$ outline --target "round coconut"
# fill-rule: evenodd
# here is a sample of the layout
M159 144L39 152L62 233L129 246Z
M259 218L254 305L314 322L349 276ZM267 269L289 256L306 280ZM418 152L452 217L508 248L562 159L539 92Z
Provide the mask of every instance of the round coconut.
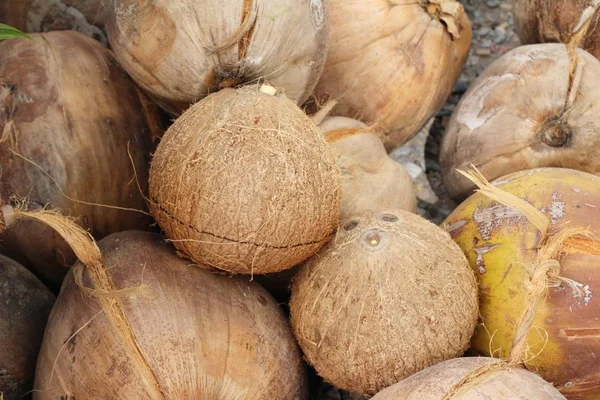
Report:
M378 135L367 127L359 127L360 122L350 119L346 121L338 119L344 117L333 117L325 120L319 126L323 132L326 140L336 156L338 165L342 173L342 197L340 211L340 218L342 222L355 215L359 215L365 212L386 209L401 209L413 212L417 211L415 187L412 179L403 166L388 156L384 146Z
M49 208L77 218L78 223L98 238L125 229L146 229L151 222L150 218L138 212L99 206L95 204L139 210L147 209L144 194L147 190L149 160L154 138L160 133L157 110L140 92L108 51L97 42L74 31L62 31L32 35L33 40L11 39L0 43L0 163L2 167L0 199L7 205L16 194L28 209ZM70 249L58 235L36 222L24 221L1 235L1 251L27 266L57 287L75 258Z
M99 41L107 47L108 40L103 30L107 14L106 0L5 0L0 2L0 13L3 22L27 32L36 33L63 30L75 30Z
M600 282L598 271L600 260L600 213L600 177L579 171L557 168L542 168L518 172L491 182L499 189L525 200L544 214L549 227L547 237L543 237L528 217L516 209L477 193L468 198L446 220L445 227L467 256L479 280L481 324L477 328L472 341L472 349L479 354L510 358L515 343L519 339L516 334L524 324L521 317L532 299L536 300L531 315L531 326L522 337L526 339L525 366L556 385L566 397L576 399L591 399L600 397L600 371L596 356L600 351L597 335L600 330L600 303L596 295ZM549 287L542 286L540 298L532 297L531 290L539 284L534 272L543 266L539 258L548 244L573 229L582 230L581 234L564 237L548 261L558 261L557 270L547 278ZM589 234L583 233L588 227Z
M583 17L587 16L589 11L593 10L593 2L589 0L513 0L513 14L516 26L516 31L522 44L531 44L551 42L568 43ZM587 32L581 46L596 57L600 57L600 14L596 13L592 18L591 27Z
M126 289L128 294L116 293L113 301L120 303L126 325L118 324L119 320L107 311L103 312L97 298L85 295L77 284L73 272L68 275L50 317L37 365L34 399L84 398L105 399L217 399L250 400L269 399L280 400L308 398L306 373L298 347L285 316L273 298L261 287L245 278L230 278L197 268L190 268L189 263L179 257L160 235L148 232L128 231L108 236L98 243L115 290ZM87 271L80 282L88 287ZM125 341L125 337L133 337L135 341Z
M506 365L485 372L463 382L470 375L498 363L497 359L484 357L480 358L471 357L448 360L430 367L404 380L385 389L372 398L372 400L395 400L399 399L422 400L440 400L451 399L472 400L506 399L515 400L557 400L566 399L552 385L533 373L521 368L511 368ZM448 396L453 393L453 397Z
M359 119L370 124L375 124L384 134L386 148L391 149L404 143L417 133L434 116L450 94L467 58L471 43L471 26L461 4L454 0L388 0L330 0L331 40L325 68L316 89L317 98L333 98L339 102L336 111L338 115Z
M150 172L150 207L155 218L177 248L198 264L236 273L270 273L288 269L312 255L327 242L337 226L341 194L340 173L334 157L317 127L294 103L283 96L264 93L256 85L237 89L225 89L209 96L186 111L168 130L155 153Z
M367 395L371 395L433 364L462 355L467 348L477 320L478 308L476 279L460 249L443 230L417 215L403 210L391 210L375 213L367 213L346 222L334 238L294 276L290 306L292 327L308 361L324 379L339 388Z
M476 186L455 170L467 169L471 163L476 165L487 179L494 179L510 173L537 167L562 167L600 174L600 62L584 50L578 49L571 60L566 47L560 44L543 44L518 47L495 61L478 77L461 100L450 120L442 145L440 160L445 185L451 196L463 200Z
M0 255L0 328L0 398L4 400L21 400L32 388L37 357L46 324L55 299L49 289L45 286L30 272L21 265L4 256Z
M107 27L110 43L122 65L144 90L172 115L178 115L189 106L211 93L226 87L232 87L265 79L284 90L289 98L301 104L311 95L323 69L329 41L329 24L326 0L285 1L274 0L153 0L142 2L135 0L114 0L109 3Z

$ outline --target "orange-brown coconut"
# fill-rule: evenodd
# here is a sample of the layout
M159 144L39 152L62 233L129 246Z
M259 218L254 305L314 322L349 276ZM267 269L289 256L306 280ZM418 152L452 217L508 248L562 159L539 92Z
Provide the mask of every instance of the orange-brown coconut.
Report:
M292 327L308 361L323 378L337 387L359 393L371 395L433 364L461 355L468 346L477 320L478 308L476 279L460 249L443 230L415 214L401 210L389 210L354 218L342 225L335 238L328 244L300 270L293 280L290 304Z
M136 212L105 208L82 203L74 200L142 210L146 209L144 198L134 178L134 167L141 191L146 191L152 138L158 134L157 109L150 105L109 52L97 42L72 30L31 35L34 40L14 39L0 43L0 132L1 200L8 204L11 194L26 198L26 206L31 209L44 207L59 208L64 214L79 218L78 223L99 238L113 232L134 228L143 229L149 226L150 218ZM1 236L1 251L28 266L54 284L58 284L75 258L68 246L52 231L34 222L25 221Z
M388 149L401 145L417 133L444 103L454 85L467 58L471 42L471 26L460 2L451 0L330 0L330 15L332 34L326 65L316 90L317 96L323 98L332 97L340 103L336 109L338 115L360 119L370 124L377 124L386 134L384 143Z
M162 139L153 159L150 175L150 207L158 223L177 247L195 262L234 273L269 273L288 269L312 255L327 242L337 225L341 193L340 173L334 157L318 129L299 107L282 95L271 95L260 91L256 85L238 89L225 89L209 96L192 107L173 124Z
M50 290L41 283L35 276L21 265L0 254L0 398L4 400L21 400L32 388L37 357L47 320L55 299Z
M225 87L232 87L264 79L285 90L287 96L300 104L311 95L323 69L329 41L329 20L326 0L280 1L276 0L153 0L142 2L135 0L111 1L107 27L110 43L122 65L137 82L167 111L175 116L210 93Z
M452 399L471 400L509 399L514 400L557 400L566 399L552 385L533 373L520 368L511 368L505 365L490 369L487 373L484 369L498 363L499 359L468 357L449 360L430 367L404 380L385 389L372 398L372 400L396 400L400 399L421 400L448 400ZM471 375L473 378L462 382ZM476 377L471 374L480 372Z
M34 33L61 30L75 30L99 41L105 45L109 45L107 38L103 30L107 12L106 0L2 0L0 4L0 22L6 23L24 31Z
M481 323L477 327L471 343L472 350L478 354L522 361L525 366L556 386L568 399L591 400L600 398L600 366L597 360L600 349L598 334L600 330L600 300L598 293L600 286L600 177L579 171L557 168L541 168L514 173L492 182L493 186L534 207L541 218L534 219L520 210L493 199L481 193L476 193L463 202L445 221L445 228L464 251L479 281Z
M282 400L307 398L306 375L300 352L285 316L271 296L261 287L245 278L230 278L192 267L176 255L172 248L157 234L135 231L128 231L109 236L98 243L114 289L128 289L127 293L114 293L114 302L118 302L125 316L126 325L115 325L114 308L104 309L93 294L87 296L76 283L77 274L68 274L49 320L37 366L34 399L182 399ZM89 286L87 272L83 272L82 284ZM123 340L134 337L134 342Z
M564 44L543 44L518 47L495 61L483 72L471 86L455 110L444 137L440 158L445 186L453 197L461 199L469 195L476 186L458 173L455 169L467 169L472 163L489 179L495 179L513 172L540 167L565 167L598 174L600 170L600 62L584 50L577 49L571 59Z
M513 0L513 13L519 38L523 44L530 44L550 42L558 42L567 43L580 23L582 16L586 17L593 9L593 0ZM596 13L592 18L591 27L586 34L581 47L596 57L600 57L600 14Z
M368 211L375 211L383 209L402 209L416 213L416 195L413 181L410 175L400 164L389 157L379 136L360 122L352 119L341 117L331 117L324 120L319 126L323 132L326 140L336 156L337 161L342 173L342 198L340 212L340 218L342 222L355 215L359 215Z

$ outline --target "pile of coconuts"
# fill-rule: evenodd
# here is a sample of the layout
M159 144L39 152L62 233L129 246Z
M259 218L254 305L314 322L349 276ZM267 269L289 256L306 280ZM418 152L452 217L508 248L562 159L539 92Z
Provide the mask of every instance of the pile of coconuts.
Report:
M560 23L558 39L530 39L563 42L525 45L502 57L478 78L459 105L444 137L442 163L446 188L462 203L440 227L418 215L414 184L408 172L387 154L413 137L439 111L459 76L471 46L471 24L457 0L298 0L104 0L7 0L0 5L3 20L27 33L0 43L0 303L0 399L157 399L310 400L324 382L355 396L379 399L584 399L600 397L600 371L594 359L597 348L596 267L600 258L600 186L595 91L600 65L592 52L597 4L566 6L576 22ZM547 23L541 16L531 16L531 2L518 6L524 33Z

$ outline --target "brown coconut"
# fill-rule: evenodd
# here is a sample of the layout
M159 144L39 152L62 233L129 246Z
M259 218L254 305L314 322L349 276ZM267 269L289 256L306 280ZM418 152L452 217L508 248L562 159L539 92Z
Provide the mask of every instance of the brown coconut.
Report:
M2 0L0 4L0 20L23 31L34 33L62 30L75 30L87 36L94 38L107 46L108 42L104 29L104 25L107 13L106 0Z
M98 206L89 203L141 210L147 209L144 199L153 137L159 135L157 111L140 92L108 51L97 42L72 30L31 35L34 40L14 39L0 43L0 164L2 168L0 198L6 205L13 194L25 199L23 204L30 209L46 207L59 209L66 215L76 217L79 224L99 238L113 232L134 228L143 229L150 225L150 218L138 212ZM57 286L75 258L68 246L53 231L34 222L25 221L0 236L2 252L29 266L38 274Z
M418 132L445 102L459 76L469 51L471 42L471 26L461 4L454 0L330 0L330 15L332 34L326 65L315 92L320 99L332 97L340 103L336 109L338 115L360 119L370 124L376 124L385 134L384 142L388 150L403 144Z
M122 65L137 82L166 110L173 115L178 115L189 106L211 93L226 87L232 87L265 79L284 90L289 98L301 104L311 95L323 69L329 41L329 20L326 0L280 1L276 0L153 0L142 2L135 0L110 0L107 27L110 43Z
M467 348L476 323L478 312L477 287L476 280L463 253L443 230L417 215L403 210L391 210L375 213L368 213L350 220L341 227L335 238L328 244L300 270L293 280L290 306L292 327L308 361L324 379L339 388L367 395L371 395L431 365L461 355Z
M156 220L177 248L197 263L233 273L269 273L288 269L309 257L327 242L337 225L341 194L340 173L334 157L317 127L294 103L282 95L273 95L261 92L273 88L268 86L250 86L239 89L225 89L209 96L192 107L172 125L162 139L154 156L150 173L151 210Z
M47 320L55 299L50 290L39 281L32 273L16 262L0 254L0 398L4 400L21 400L32 388L37 357Z
M581 18L593 14L593 0L513 0L513 14L519 38L523 44L530 44L552 42L567 43L581 22ZM581 47L596 57L600 57L600 14L596 13L592 17L591 29L586 34Z
M338 164L342 173L342 198L340 212L340 218L342 222L355 215L359 215L368 211L375 211L383 209L401 209L416 213L416 195L413 180L404 167L387 155L384 145L378 135L359 121L342 117L331 117L324 120L319 126L323 132L326 140L336 156Z
M34 399L190 399L273 400L308 399L307 382L301 354L285 316L271 296L261 287L245 278L230 278L192 267L177 255L161 236L149 232L129 231L109 236L98 243L113 287L112 301L118 308L104 308L100 301L111 294L87 294L76 283L79 263L67 277L49 320L37 366ZM91 287L87 271L80 282L85 287ZM124 320L118 319L115 310L121 310Z
M461 199L469 195L476 186L455 169L468 169L472 163L490 180L515 172L540 167L562 167L580 170L596 174L600 173L600 102L598 98L600 91L600 62L584 50L574 50L571 60L565 46L560 44L544 44L518 47L495 61L479 76L466 93L452 115L443 142L440 158L445 185L451 196Z
M492 358L484 358L468 357L449 360L435 365L423 370L412 376L379 392L372 400L396 400L400 399L421 400L448 400L452 399L471 400L509 399L514 400L555 400L566 399L552 385L533 373L521 368L512 368L503 364L498 364L499 360Z

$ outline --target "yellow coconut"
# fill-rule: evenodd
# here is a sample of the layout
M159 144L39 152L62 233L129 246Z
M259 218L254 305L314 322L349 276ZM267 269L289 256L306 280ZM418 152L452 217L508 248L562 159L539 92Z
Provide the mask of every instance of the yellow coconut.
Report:
M543 168L517 172L492 182L492 190L472 195L455 210L444 223L446 229L463 250L479 279L480 310L481 320L472 341L472 349L477 353L488 356L492 355L522 363L529 369L538 373L546 380L555 384L566 397L574 399L598 399L600 395L600 368L596 358L600 348L598 337L600 330L600 302L596 296L600 283L598 271L600 263L600 177L579 171L556 168ZM500 192L503 197L499 200L493 195L490 191Z
M478 309L476 280L462 252L444 231L416 214L401 210L389 210L357 216L343 224L335 238L301 268L293 280L290 306L292 327L308 361L324 379L339 388L362 394L371 395L431 365L461 355L468 346L477 319Z

